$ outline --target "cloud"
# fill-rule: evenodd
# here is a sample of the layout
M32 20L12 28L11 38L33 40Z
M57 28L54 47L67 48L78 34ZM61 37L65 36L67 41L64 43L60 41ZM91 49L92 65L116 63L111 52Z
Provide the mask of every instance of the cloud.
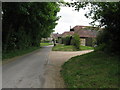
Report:
M77 25L83 25L87 26L85 25L90 26L90 24L89 24L92 20L85 17L84 14L89 10L85 9L87 10L80 9L80 11L79 12L74 10L74 8L70 7L60 7L61 9L59 13L58 12L57 16L61 16L60 21L59 19L58 24L55 28L55 33L59 32L57 33L63 33L65 31L69 31L70 30L70 26L73 27Z

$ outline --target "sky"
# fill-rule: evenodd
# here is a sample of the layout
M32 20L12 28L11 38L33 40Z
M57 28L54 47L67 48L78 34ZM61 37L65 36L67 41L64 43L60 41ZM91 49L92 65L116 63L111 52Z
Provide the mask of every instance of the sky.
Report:
M84 16L85 13L88 12L88 9L84 10L82 9L81 8L79 12L74 10L74 8L70 7L65 7L61 6L60 8L61 8L60 12L58 12L57 16L61 16L62 17L58 20L60 21L57 21L58 23L55 28L54 30L56 31L53 33L60 33L60 34L66 31L69 31L70 29L70 25L71 27L71 28L77 25L90 26L92 25L88 24L93 20L91 19L89 19Z

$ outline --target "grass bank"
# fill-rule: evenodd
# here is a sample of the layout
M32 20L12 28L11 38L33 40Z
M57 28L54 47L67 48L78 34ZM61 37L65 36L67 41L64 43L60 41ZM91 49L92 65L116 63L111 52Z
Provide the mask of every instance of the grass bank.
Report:
M119 80L120 76L120 71L118 67L120 65L119 58L118 56L110 56L102 52L93 52L79 56L77 56L72 58L68 61L62 66L61 74L64 80L67 87L70 88L120 88L120 87L119 83L120 84Z
M30 48L19 50L15 50L7 52L2 52L2 60L4 60L9 59L14 57L23 55L34 51L40 48L41 47L30 47ZM53 45L51 43L41 43L40 46L44 46Z
M40 48L41 47L32 47L22 50L15 50L8 52L2 52L2 60L4 60L9 59L14 57L23 55L31 52Z
M56 46L51 49L54 51L76 51L72 45L70 45L66 46L61 44L57 44ZM94 47L86 46L80 46L80 50L92 50L93 48Z
M40 43L41 48L43 46L54 45L51 43Z

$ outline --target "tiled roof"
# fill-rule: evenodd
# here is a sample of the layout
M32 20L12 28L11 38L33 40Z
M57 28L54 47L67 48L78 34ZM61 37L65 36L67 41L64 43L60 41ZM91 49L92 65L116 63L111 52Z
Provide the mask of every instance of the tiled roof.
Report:
M97 31L93 30L76 30L74 31L65 32L59 36L62 37L66 37L68 35L73 35L75 33L79 35L81 37L96 37L97 33Z
M67 31L69 32L65 32L61 34L61 37L66 37L68 35L73 35L75 33L72 31Z
M54 38L56 38L60 37L61 34L59 34L55 33L57 34L52 34L53 39Z
M89 26L84 26L77 25L71 29L78 30L82 30L80 29L84 28Z
M75 30L75 34L76 33L81 37L96 37L97 33L97 31L93 30Z

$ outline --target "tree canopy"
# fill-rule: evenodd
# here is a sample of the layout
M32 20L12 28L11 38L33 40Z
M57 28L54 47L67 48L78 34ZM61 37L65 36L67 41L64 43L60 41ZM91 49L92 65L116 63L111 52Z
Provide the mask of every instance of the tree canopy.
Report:
M102 39L101 37L97 42L98 42L98 46L101 46L99 45L104 44L104 46L105 46L103 50L109 52L120 53L119 48L119 43L120 39L119 35L120 31L119 28L120 30L120 23L119 19L120 15L120 2L75 2L71 3L66 3L67 6L71 6L76 8L74 9L79 11L81 7L82 8L84 9L87 8L89 9L89 12L84 15L88 18L92 18L93 20L93 22L90 22L94 25L95 25L95 21L97 21L101 24L98 26L103 27L104 27L104 31L103 29L102 33L100 33L99 38L101 34ZM99 42L100 40L100 44Z
M57 24L56 21L60 18L58 17L57 16L57 12L61 11L60 10L59 5L55 2L3 2L2 5L3 16L2 20L3 24L2 28L3 28L2 32L3 36L3 51L28 48L34 46L38 46L40 45L40 41L44 36L44 38L49 36Z

